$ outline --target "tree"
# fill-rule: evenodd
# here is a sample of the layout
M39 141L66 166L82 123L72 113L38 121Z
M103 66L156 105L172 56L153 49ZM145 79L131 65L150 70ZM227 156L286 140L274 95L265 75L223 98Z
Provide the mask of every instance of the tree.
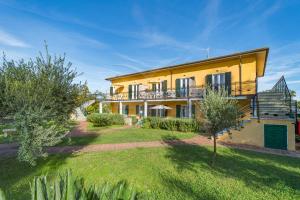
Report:
M238 121L239 116L238 111L237 101L231 98L230 99L226 90L222 89L219 91L212 90L211 88L207 88L206 94L202 102L200 102L200 110L202 114L202 118L204 127L207 132L213 137L214 143L214 150L212 160L212 165L214 165L217 153L217 146L216 141L218 133L226 129L228 129L236 125Z
M296 91L292 90L290 90L290 93L291 97L296 97Z
M86 80L85 83L82 85L81 86L80 93L78 97L78 101L79 105L81 105L90 100L94 98L92 94L90 93L89 88Z
M77 72L71 68L71 63L65 61L65 56L50 56L46 45L46 51L44 56L42 53L37 57L26 62L24 60L16 61L8 61L4 55L3 63L0 67L0 104L1 116L9 117L13 118L17 130L18 140L20 144L18 155L18 160L28 162L33 165L38 157L46 155L43 148L47 146L51 146L57 144L66 133L66 126L70 115L78 105L78 98L82 85L74 83L74 79L78 76Z

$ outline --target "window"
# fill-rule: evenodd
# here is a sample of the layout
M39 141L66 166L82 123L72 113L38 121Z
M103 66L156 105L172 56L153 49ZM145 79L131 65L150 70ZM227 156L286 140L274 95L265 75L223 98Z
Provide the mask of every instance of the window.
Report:
M225 72L227 73L211 74L207 75L206 78L206 86L210 86L213 89L218 91L223 87L227 90L229 95L231 95L231 72Z
M191 78L186 78L176 79L176 96L179 97L186 97L190 95L190 88L195 86L195 81L194 77L189 77Z
M223 74L213 74L212 77L212 86L214 89L215 90L219 91L222 87L225 88L225 73L221 73Z
M176 117L179 118L187 118L189 116L188 111L188 106L186 105L176 105Z
M138 99L139 97L139 84L135 84L133 85L129 85L128 92L128 98L131 99Z
M129 105L125 105L123 106L122 107L122 114L124 115L128 115L129 113Z
M136 105L136 115L141 117L144 116L144 106L142 105Z

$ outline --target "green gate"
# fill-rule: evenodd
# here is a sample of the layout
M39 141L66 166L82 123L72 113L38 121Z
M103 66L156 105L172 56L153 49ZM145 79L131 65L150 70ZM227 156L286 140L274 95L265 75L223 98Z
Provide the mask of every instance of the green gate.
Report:
M285 125L279 125L265 124L264 127L264 146L268 148L279 149L287 150L287 126Z

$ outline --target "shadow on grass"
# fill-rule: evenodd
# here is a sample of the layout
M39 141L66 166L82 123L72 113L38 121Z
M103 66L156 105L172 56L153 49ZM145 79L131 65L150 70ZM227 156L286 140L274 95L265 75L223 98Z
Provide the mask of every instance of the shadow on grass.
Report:
M75 148L67 149L71 147L62 148L61 151L57 151L53 152L56 147L51 147L52 150L46 149L50 153L48 157L37 159L37 166L31 166L28 164L23 162L19 162L15 154L13 154L2 156L0 154L0 188L4 190L8 195L8 199L30 199L30 183L33 179L34 176L46 175L47 174L50 178L57 175L59 169L67 170L68 169L63 169L63 165L65 165L68 158L73 158L78 156L72 153L76 151L80 151L85 146L76 146ZM94 138L91 137L87 140L85 140L85 145L92 143Z
M174 143L174 139L170 143L166 156L169 159L173 162L179 172L185 170L196 172L202 169L208 172L219 178L231 178L242 181L246 186L254 191L258 190L262 191L266 188L270 188L276 190L287 189L299 194L300 192L300 159L287 157L270 155L242 150L220 147L218 149L218 154L215 166L213 167L210 166L212 154L212 148L200 146L184 144L183 141L178 140L182 145L171 145ZM201 193L194 190L193 185L190 183L166 174L161 174L162 181L169 187L174 187L184 193L193 195L197 199L216 199L216 195L205 190L205 186L201 189Z

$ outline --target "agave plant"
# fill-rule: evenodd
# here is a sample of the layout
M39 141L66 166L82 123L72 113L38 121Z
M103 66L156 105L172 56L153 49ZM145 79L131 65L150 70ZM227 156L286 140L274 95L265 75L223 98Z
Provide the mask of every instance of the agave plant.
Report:
M124 181L119 182L114 185L107 184L103 184L99 186L94 185L86 187L82 178L81 179L77 178L73 179L71 171L67 171L66 173L60 175L51 182L47 182L47 176L35 177L30 184L31 190L31 199L34 200L137 200L137 193ZM0 200L6 200L4 193L0 188Z
M0 200L6 200L6 198L4 193L0 188Z

